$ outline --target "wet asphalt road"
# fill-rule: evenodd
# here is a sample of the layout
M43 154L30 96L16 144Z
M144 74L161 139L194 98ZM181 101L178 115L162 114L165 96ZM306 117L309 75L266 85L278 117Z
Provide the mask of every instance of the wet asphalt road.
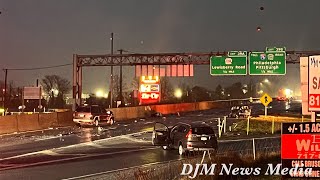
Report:
M167 161L182 158L174 151L164 151L151 145L151 134L146 131L151 131L155 121L162 122L171 126L177 122L205 121L213 126L217 133L217 118L228 114L230 109L217 109L205 111L179 114L182 116L168 116L165 118L136 119L136 120L120 122L113 126L104 126L97 128L86 127L82 128L75 127L71 127L60 129L53 129L42 132L38 132L7 136L1 136L0 157L0 179L59 179L75 177L100 172L108 171L150 163ZM230 118L227 122L227 127L238 120ZM281 104L276 104L273 108L283 112ZM225 147L231 147L229 143L225 143ZM275 144L279 143L279 139L275 139ZM244 144L240 146L245 149ZM222 151L226 150L222 146ZM237 149L238 145L233 148Z
M164 119L163 117L158 117L145 119L141 119L119 122L112 126L102 125L99 127L82 127L80 128L76 126L72 127L57 129L48 130L44 132L40 131L30 133L15 135L1 137L0 155L0 159L3 158L49 149L62 147L70 145L94 141L96 140L108 138L121 135L143 131L151 131L155 122L161 122L169 125L173 125L178 122L209 121L217 121L216 117L222 117L227 113L226 110L211 110L209 111L180 114L181 116L174 115L168 116ZM213 127L216 128L216 123Z

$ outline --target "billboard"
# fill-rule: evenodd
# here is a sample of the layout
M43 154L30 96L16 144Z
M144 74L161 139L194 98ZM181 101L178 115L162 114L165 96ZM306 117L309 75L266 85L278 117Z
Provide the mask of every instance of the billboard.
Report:
M320 111L320 55L316 56L309 56L308 63L308 103L309 101L308 107L309 111Z
M42 87L24 87L23 92L23 96L25 100L37 99L41 99L41 93L42 95L41 88Z
M145 76L156 76L165 77L163 76L172 77L189 77L194 76L194 69L193 64L187 64L183 65L179 64L180 65L135 65L135 75L136 77Z
M282 168L289 168L289 169L297 167L303 171L299 171L296 173L290 173L287 177L301 177L299 178L308 177L315 177L319 178L320 176L319 171L320 173L320 160L319 162L320 156L319 150L320 140L320 123L306 122L308 123L282 123L281 148ZM313 168L311 174L307 173L301 173L309 168Z
M141 76L139 90L139 96L140 104L150 104L160 102L160 91L161 93L160 84L160 80L159 76Z
M302 114L305 115L311 115L311 112L308 111L308 57L300 57L300 73L301 87L301 91L302 109Z

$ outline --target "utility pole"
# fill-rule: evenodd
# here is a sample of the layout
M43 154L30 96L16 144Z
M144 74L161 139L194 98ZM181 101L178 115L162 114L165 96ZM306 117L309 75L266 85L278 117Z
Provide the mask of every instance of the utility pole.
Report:
M4 69L5 73L5 79L4 90L4 94L3 107L6 113L6 103L7 89L7 81L8 69Z
M113 106L113 67L111 64L111 73L110 88L110 108L114 107ZM111 33L111 39L110 37L111 43L111 55L113 55L113 35L115 34ZM111 58L113 62L113 57L111 57Z

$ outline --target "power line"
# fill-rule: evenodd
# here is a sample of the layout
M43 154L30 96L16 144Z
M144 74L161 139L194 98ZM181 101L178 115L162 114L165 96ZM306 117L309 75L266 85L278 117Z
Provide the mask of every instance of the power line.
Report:
M12 69L8 68L4 68L3 70L7 70L5 69L10 70L34 70L49 69L54 68L67 66L72 65L74 64L71 63L67 63L69 64L65 64L50 66L41 67L31 68L10 68Z

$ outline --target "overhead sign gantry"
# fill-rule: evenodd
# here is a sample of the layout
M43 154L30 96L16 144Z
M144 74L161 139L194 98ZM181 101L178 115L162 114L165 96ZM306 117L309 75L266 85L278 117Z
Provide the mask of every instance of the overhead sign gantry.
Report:
M88 66L125 66L148 65L206 65L210 64L210 58L213 56L226 56L228 52L210 52L206 53L168 53L146 54L121 54L93 55L81 55L73 54L73 96L76 105L81 105L82 83L82 68ZM299 63L299 58L301 57L313 55L320 54L320 51L286 51L286 63Z

